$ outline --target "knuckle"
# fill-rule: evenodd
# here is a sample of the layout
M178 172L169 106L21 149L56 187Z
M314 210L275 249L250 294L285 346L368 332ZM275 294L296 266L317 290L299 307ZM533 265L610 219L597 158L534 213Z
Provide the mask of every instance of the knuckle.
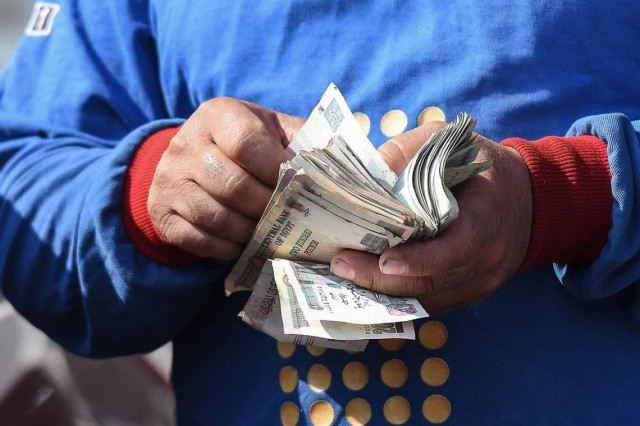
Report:
M165 202L165 198L160 191L151 187L147 201L147 211L155 226L160 230L162 224L163 218L171 213L171 207Z
M247 129L240 131L236 137L232 152L233 159L242 164L250 164L259 152L260 142L259 138L257 136L263 128L262 124L257 126L253 126Z
M272 110L274 121L281 123L283 128L292 127L297 127L302 124L300 118L298 117L282 113L278 113Z
M277 113L274 110L270 109L265 109L264 113L266 118L268 122L274 123L278 123L279 122L279 118Z
M414 279L411 281L411 285L410 287L411 291L410 292L413 297L416 297L428 295L428 290L425 286L423 280L419 279Z
M198 186L195 182L189 179L185 178L174 178L169 183L169 192L175 196L181 195L187 197L189 197L192 190L194 186Z
M228 127L233 128L238 117L238 101L232 98L226 97L216 97L208 100L200 104L197 109L186 124L195 124L189 126L193 133L202 140L212 140L211 130L216 129L219 131Z
M159 162L156 168L152 182L151 190L155 190L162 191L171 185L169 183L172 179L172 175L168 166L167 165L168 161L166 161L166 152Z
M424 296L428 296L434 294L436 288L436 284L433 277L431 276L425 276L422 284L423 290L422 288L422 293Z
M380 278L373 270L367 268L361 271L358 271L358 275L356 276L358 284L367 288L374 291L380 292L381 283Z
M222 97L213 98L212 101L212 105L216 106L217 108L221 108L226 109L230 107L236 107L239 102L238 100L231 97L225 96L220 96Z
M188 213L191 219L194 224L198 225L202 224L204 219L207 216L206 211L207 213L206 202L201 197L193 195L186 195L186 204Z
M218 231L228 229L230 215L229 210L221 206L213 210L210 217L208 221L208 226L210 229Z
M230 201L239 198L248 193L248 188L250 181L250 177L245 171L240 171L232 174L228 176L223 185L221 197L225 200Z
M195 115L206 114L215 109L215 105L217 104L218 100L218 98L213 98L201 103L196 110L194 114Z
M189 151L190 144L189 143L189 137L185 136L185 132L181 131L174 135L171 139L163 157L178 157L183 155Z
M373 291L380 293L386 293L383 289L383 287L381 279L373 274L368 273L366 274L365 275L365 279L367 283L367 287L371 289Z
M196 111L196 114L207 120L223 121L227 121L231 122L238 118L239 110L241 105L239 100L229 97L216 97L203 102Z
M185 243L186 239L186 234L182 231L178 225L179 223L179 218L176 214L170 213L165 213L160 219L158 225L159 230L161 234L169 244L175 245L179 247L183 247Z
M228 106L230 102L230 98L226 97L217 97L208 100L200 104L197 111L205 113L207 115L214 113L219 110L224 108Z
M155 191L150 191L150 192L147 204L147 210L152 220L158 228L162 218L169 213L169 209L167 205L159 200L160 198Z

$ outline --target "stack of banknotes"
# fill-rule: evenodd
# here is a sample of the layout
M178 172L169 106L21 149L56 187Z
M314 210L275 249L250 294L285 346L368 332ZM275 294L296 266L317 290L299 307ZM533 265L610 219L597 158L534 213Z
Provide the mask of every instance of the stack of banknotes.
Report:
M243 290L254 291L240 315L245 322L281 341L362 351L369 340L384 338L416 338L411 320L428 316L417 300L380 294L364 289L331 273L328 264L332 256L342 249L354 249L379 255L390 247L415 240L436 237L458 214L458 204L449 189L491 166L491 162L473 163L484 142L473 134L476 122L469 114L462 113L451 123L431 136L416 154L399 177L384 162L360 127L337 87L332 83L288 148L293 158L281 166L278 184L250 241L226 280L225 286L228 293Z

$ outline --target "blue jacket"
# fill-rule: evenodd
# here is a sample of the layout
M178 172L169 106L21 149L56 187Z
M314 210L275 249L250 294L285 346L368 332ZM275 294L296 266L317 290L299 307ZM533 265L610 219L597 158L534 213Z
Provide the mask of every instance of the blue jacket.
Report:
M633 318L640 318L640 297L636 291L640 273L640 148L638 137L640 110L640 6L634 1L558 1L348 2L279 1L261 2L118 0L96 2L61 0L48 35L29 35L21 41L15 60L1 75L0 89L0 283L3 292L26 318L72 352L99 357L148 351L172 339L175 343L174 380L181 424L278 424L285 402L296 404L301 423L310 422L315 401L330 403L335 421L346 423L346 403L357 397L367 401L372 411L371 424L384 423L384 402L395 395L404 397L410 408L410 424L425 422L421 404L432 394L444 395L452 406L448 424L557 424L561 423L618 424L640 419L640 331ZM449 118L464 110L479 118L478 132L496 140L511 136L533 139L548 135L593 134L606 141L612 175L613 227L600 257L588 266L557 265L536 268L517 275L489 300L439 318L448 331L448 341L441 349L427 349L416 340L391 353L374 342L362 355L330 350L317 357L298 347L288 359L279 354L275 341L250 329L236 318L246 296L223 297L223 281L230 264L212 261L175 268L148 260L130 243L121 221L123 184L129 162L142 140L158 129L178 124L210 97L232 96L305 117L329 82L336 81L353 110L366 113L372 122L369 136L377 146L385 140L377 124L386 111L403 109L413 127L425 106L438 106ZM446 360L451 371L447 383L434 389L420 378L421 362L433 356ZM361 391L350 391L340 378L343 367L352 360L362 361L369 373L368 385ZM378 374L385 361L398 358L407 367L408 379L399 389L385 385ZM323 393L309 389L307 371L316 362L327 366L333 380ZM292 393L282 391L278 375L283 366L294 366L300 380Z

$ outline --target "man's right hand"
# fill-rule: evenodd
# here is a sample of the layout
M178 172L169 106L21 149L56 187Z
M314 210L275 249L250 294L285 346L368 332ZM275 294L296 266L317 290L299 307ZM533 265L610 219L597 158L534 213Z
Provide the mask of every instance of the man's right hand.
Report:
M232 259L238 257L260 218L277 182L279 165L291 157L284 149L305 121L301 118L287 115L247 102L229 98L216 98L202 104L186 122L172 140L157 166L147 202L149 213L154 223L167 242L197 256L221 259Z
M459 204L459 215L438 237L394 246L378 257L366 252L343 250L332 257L331 265L334 273L359 285L385 294L407 297L416 297L430 314L437 315L480 301L496 290L516 272L525 258L529 244L533 214L531 182L528 167L517 151L484 138L484 144L478 155L477 161L493 160L493 167L452 189ZM432 133L444 127L445 123L429 122L415 129L397 136L380 147L378 151L387 163L399 175L417 151Z

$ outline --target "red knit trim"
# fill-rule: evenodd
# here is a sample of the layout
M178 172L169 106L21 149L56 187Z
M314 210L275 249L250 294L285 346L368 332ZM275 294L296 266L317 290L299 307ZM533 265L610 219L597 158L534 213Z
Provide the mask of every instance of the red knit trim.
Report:
M146 256L152 260L163 264L175 266L196 262L199 258L167 243L152 221L148 211L147 202L149 191L157 165L173 137L180 128L166 128L151 135L140 145L130 165L126 178L124 189L123 217L125 229L133 244Z
M611 190L611 177L605 143L596 137L587 135L575 137L547 137L534 142L514 138L503 141L503 145L515 148L520 154L528 166L532 185L533 207L533 219L529 249L520 270L530 266L554 262L566 264L586 264L597 258L608 239L608 233L612 225L612 212L613 200Z

